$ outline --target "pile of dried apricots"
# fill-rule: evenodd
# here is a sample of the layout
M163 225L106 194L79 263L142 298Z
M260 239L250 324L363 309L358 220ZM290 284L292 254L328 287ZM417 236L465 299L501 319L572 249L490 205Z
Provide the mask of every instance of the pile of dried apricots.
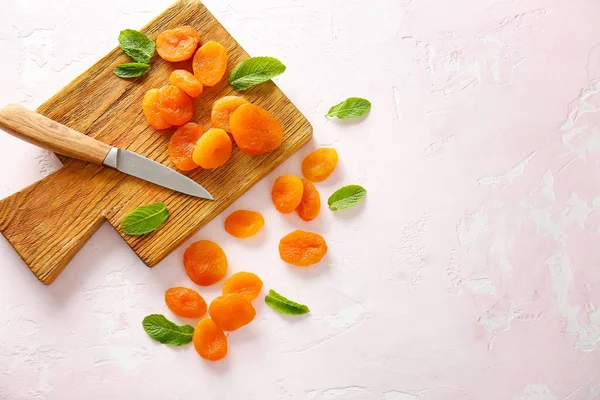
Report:
M159 33L156 42L156 51L165 61L178 62L193 59L192 72L182 69L174 70L170 76L168 85L147 91L142 102L143 112L149 124L157 130L177 127L168 144L169 157L179 170L188 171L198 168L212 169L224 166L231 156L233 145L230 135L241 151L253 156L276 150L283 142L283 129L280 123L267 111L239 96L226 96L214 102L211 113L211 128L206 131L197 123L192 122L195 110L193 99L202 95L204 88L214 86L222 80L227 69L228 55L224 46L216 41L209 41L201 45L200 35L193 27L183 26ZM174 314L186 318L201 318L193 331L193 344L200 357L214 361L224 358L228 351L226 331L234 331L248 324L255 318L256 312L252 304L262 290L263 282L257 275L249 272L238 272L227 279L220 295L208 304L196 290L180 286L169 288L165 293L165 303ZM302 162L303 179L292 175L284 175L276 178L271 191L272 201L276 210L285 215L295 211L303 221L312 221L320 215L321 197L313 182L322 182L332 174L338 164L338 154L334 148L320 148L308 155ZM184 252L183 261L186 274L198 286L210 286L220 281L227 275L228 263L224 250L217 244L208 240L201 240L190 245ZM282 260L294 266L307 267L320 262L328 251L327 245L322 235L297 229L279 241L279 253ZM257 234L266 222L260 213L250 210L236 210L224 220L224 229L235 238L244 239Z
M191 26L183 26L161 32L156 39L156 51L165 61L178 62L193 59L192 68L194 73L181 69L174 70L169 77L169 84L160 88L151 89L144 96L142 106L146 118L151 126L158 130L168 129L174 126L178 128L171 137L168 148L170 158L178 169L188 171L196 168L213 169L223 166L231 156L233 144L229 134L233 136L234 141L243 152L254 156L273 151L281 145L283 140L283 127L269 112L239 96L226 96L214 102L211 114L212 128L205 132L201 126L192 122L195 109L193 99L201 95L205 87L210 87L219 83L223 78L227 69L228 53L223 45L215 41L209 41L199 47L201 35Z
M193 334L193 344L199 355L208 360L215 361L223 358L228 354L227 339L224 331L234 331L248 324L254 319L256 312L251 302L259 295L263 285L262 279L250 272L238 272L230 277L225 283L221 295L213 300L208 308L206 302L197 291L184 287L172 287L165 292L165 301L170 310L178 316L190 318L202 318L208 309L209 317L201 319L197 324ZM337 152L329 147L314 151L303 160L303 174L310 179L287 175L277 178L272 189L273 204L278 211L285 214L296 211L302 220L309 221L314 219L319 215L321 205L319 193L311 181L322 181L328 177L336 167L338 159ZM224 278L228 269L227 258L222 248L212 241L202 240L190 245L184 252L183 261L186 273L192 282L201 286L207 286L215 284ZM327 244L320 234L297 230L280 239L279 252L282 260L292 265L305 267L318 263L327 253ZM225 219L224 228L230 235L241 239L250 237L258 233L265 224L264 218L259 212L248 210L236 210Z
M208 307L205 301L197 291L186 287L172 287L165 292L165 301L169 309L176 315L187 318L201 318L208 311L210 317L201 319L197 324L193 333L193 345L200 356L211 361L216 361L226 357L228 350L227 340L224 331L234 331L249 323L254 319L256 312L251 302L256 298L262 289L263 283L259 277L249 272L238 272L230 277L226 282L223 288L222 295L214 299ZM207 283L212 282L218 277L223 278L227 270L227 261L224 253L219 246L209 241L198 241L186 250L184 259L186 270L191 278ZM199 258L205 256L209 258Z

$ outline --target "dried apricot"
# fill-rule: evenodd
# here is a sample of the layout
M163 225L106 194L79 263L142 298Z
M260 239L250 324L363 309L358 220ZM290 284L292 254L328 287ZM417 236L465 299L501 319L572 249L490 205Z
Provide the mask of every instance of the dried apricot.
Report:
M194 104L192 99L181 89L173 85L168 85L158 89L158 96L156 105L162 118L169 123L176 126L180 126L188 122L193 118L194 112Z
M174 70L171 74L169 80L171 84L178 87L184 91L188 95L193 98L199 97L203 90L203 85L193 74L188 71L184 70Z
M248 272L238 272L230 277L225 283L223 289L223 293L224 295L236 293L242 295L246 300L251 301L257 297L263 286L262 280L255 274Z
M198 322L194 330L193 337L193 345L198 354L203 358L211 361L215 361L223 359L227 355L228 349L227 339L222 329L218 327L212 319L208 318L204 318Z
M182 61L190 59L194 54L194 52L200 42L200 36L196 30L190 26L183 26L163 31L157 36L156 43L156 50L160 57L167 61L174 62Z
M215 86L223 77L227 68L228 56L227 51L223 45L215 41L209 41L199 48L194 55L193 66L194 75L198 78L203 85L208 86Z
M271 194L273 203L275 207L280 213L287 214L295 210L301 202L303 194L303 184L300 178L292 175L284 175L277 178L274 183Z
M231 132L239 148L248 154L253 155L258 155L272 151L276 149L282 144L283 138L283 129L280 123L267 111L255 105L248 103L240 106L231 114L230 123Z
M303 175L312 182L321 182L328 178L335 169L338 162L338 155L336 150L332 148L320 148L308 155L302 162L302 167Z
M205 314L207 310L207 305L205 301L199 293L192 289L184 287L171 287L165 293L165 302L169 309L175 314L182 317L191 318L198 318Z
M159 89L149 89L145 94L142 104L143 111L146 118L150 125L155 129L159 130L166 129L172 127L172 125L160 116L160 112L157 105L157 101L159 96Z
M216 128L211 128L199 139L193 152L193 161L198 165L206 169L211 169L219 167L225 164L230 158L232 151L232 143L230 137L224 130Z
M226 231L233 236L239 238L247 238L254 235L259 232L264 225L265 222L263 216L258 212L247 210L236 210L226 218L224 225Z
M187 123L176 130L169 140L168 151L170 158L177 168L183 171L188 171L197 168L198 166L193 160L192 155L197 142L204 132L203 128L199 124L193 123Z
M194 243L184 251L184 264L186 272L190 279L195 283L202 286L207 286L216 283L224 277L227 271L228 265L227 259L225 254L221 247L212 241L202 240Z
M214 299L211 303L208 311L210 316L218 327L226 331L232 331L236 330L252 321L256 315L256 311L250 302L245 296L237 293L233 293L220 296Z
M321 206L320 195L313 183L303 177L302 182L303 186L303 190L302 199L296 210L301 219L305 221L310 221L318 217L320 210Z
M286 262L293 265L306 267L317 263L323 258L327 251L327 245L323 237L317 234L300 230L296 230L287 235L280 240L279 247L279 251L281 259Z
M211 122L214 127L223 129L227 132L231 132L229 121L232 113L241 105L249 102L242 97L236 96L225 96L214 102L211 114Z

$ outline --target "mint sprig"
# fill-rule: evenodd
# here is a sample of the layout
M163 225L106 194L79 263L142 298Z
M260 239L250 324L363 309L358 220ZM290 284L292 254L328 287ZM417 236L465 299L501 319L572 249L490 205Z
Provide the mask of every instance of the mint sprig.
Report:
M118 40L120 48L136 62L128 63L118 65L114 70L115 75L124 79L135 78L144 75L149 71L149 63L151 59L155 54L156 46L152 40L142 33L136 30L127 29L120 32Z
M120 224L121 229L128 235L141 235L149 233L160 227L165 222L169 215L167 207L164 203L154 203L147 205L138 207L126 215L122 220Z
M359 117L365 114L371 109L371 104L367 99L361 98L352 97L345 100L330 108L326 116L331 117L336 117L340 119L354 118Z
M277 59L272 57L253 57L243 61L232 70L228 79L234 90L238 91L242 91L259 84L267 81L281 74L286 70L286 66Z
M332 211L336 211L348 208L353 206L357 204L365 197L366 193L366 189L359 185L349 185L341 188L336 191L329 197L328 202L328 206Z
M128 63L124 64L120 64L115 68L114 72L118 77L126 79L131 78L135 78L144 75L149 69L149 65L141 63Z
M155 53L155 42L142 33L138 31L130 29L127 29L120 32L118 39L120 48L129 56L138 63L148 64Z
M288 299L271 289L268 294L265 298L265 303L277 312L288 315L300 315L305 314L310 312L309 308L305 305L297 303Z
M193 337L194 329L191 325L184 325L180 326L168 320L162 314L152 314L145 317L142 322L142 325L147 334L153 339L161 343L172 346L181 346L190 343Z

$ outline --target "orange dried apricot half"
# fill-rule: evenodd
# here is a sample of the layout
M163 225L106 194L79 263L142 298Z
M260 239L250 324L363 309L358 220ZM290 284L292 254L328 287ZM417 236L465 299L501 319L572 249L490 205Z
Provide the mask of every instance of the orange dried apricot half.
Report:
M188 122L193 118L194 112L194 104L192 99L182 90L176 86L172 85L168 85L158 89L158 96L156 105L162 119L175 126L180 126Z
M303 187L303 192L301 201L296 210L301 219L305 221L310 221L318 217L320 213L321 204L320 195L318 191L315 187L313 183L303 177L302 181Z
M156 43L156 50L160 57L167 61L176 62L187 60L192 57L200 41L200 36L196 30L190 26L183 26L163 31L157 36Z
M230 137L224 130L216 128L210 128L198 141L192 155L194 162L201 167L207 169L211 169L219 167L225 164L230 158L232 151L232 143Z
M302 167L303 175L309 180L315 182L321 182L328 178L334 171L338 162L338 155L336 150L332 148L320 148L308 155L302 162Z
M318 263L325 255L327 251L327 244L322 236L314 233L300 230L296 230L287 235L280 240L279 247L280 256L282 260L292 265L306 267Z
M236 96L225 96L214 102L211 114L211 121L213 126L224 130L227 132L231 132L230 121L231 114L241 105L249 102L242 97Z
M232 114L229 121L231 132L239 148L246 153L254 156L266 153L275 150L282 144L283 138L283 129L280 123L267 111L253 104L248 103L240 105Z
M264 225L265 222L263 216L258 212L247 210L236 210L226 218L224 225L225 230L234 237L241 238L247 238L254 235L259 232Z
M171 74L169 80L171 84L178 87L184 91L188 95L193 98L199 97L203 90L203 85L193 74L188 71L184 70L174 70Z
M169 309L175 314L182 317L191 318L198 318L205 314L207 310L207 304L200 294L194 290L186 287L171 287L165 293L165 302Z
M234 331L249 323L254 319L256 312L250 301L243 295L236 293L218 296L211 303L208 311L210 316L218 327L226 331Z
M198 322L194 330L193 337L193 345L198 354L203 358L211 361L215 361L223 359L227 355L228 349L227 339L222 329L218 327L212 319L208 318L204 318Z
M202 240L194 243L184 251L184 264L186 272L190 279L195 283L202 286L206 286L214 284L223 278L227 272L228 264L226 256L221 247L212 241Z
M159 130L166 129L172 127L172 125L160 116L160 112L157 105L157 101L159 96L159 89L149 89L145 94L142 104L143 111L146 118L150 125L155 129Z
M228 56L227 51L223 45L215 41L209 41L200 47L196 52L193 59L193 70L194 74L204 86L215 86L223 77L227 68Z
M193 160L192 155L197 142L203 134L205 132L200 125L195 123L187 123L176 130L169 140L168 149L169 156L170 158L177 168L183 171L188 171L197 168L198 166Z
M277 178L274 183L271 194L273 203L275 207L280 213L287 214L295 210L301 202L303 194L303 184L300 178L292 175L284 175Z
M223 289L223 293L224 295L236 293L242 295L246 300L251 301L255 299L259 294L263 286L262 280L255 274L248 272L238 272L230 277L225 283Z

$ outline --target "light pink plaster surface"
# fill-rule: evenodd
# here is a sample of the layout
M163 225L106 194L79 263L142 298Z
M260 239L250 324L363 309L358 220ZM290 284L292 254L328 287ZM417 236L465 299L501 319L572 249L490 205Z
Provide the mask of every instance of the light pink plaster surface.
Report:
M289 69L276 81L315 126L315 140L259 184L189 242L207 237L220 243L229 255L231 272L251 269L263 278L265 285L311 307L310 316L283 318L258 301L256 322L229 335L230 354L224 362L207 364L191 348L169 349L149 339L139 324L146 314L160 312L181 323L163 306L163 290L173 285L190 285L180 262L185 245L152 270L145 268L108 224L103 226L50 288L39 284L4 239L0 239L0 399L190 399L573 400L600 400L600 79L600 3L595 0L376 0L372 1L330 0L205 0L205 4L252 55L273 55L284 61ZM115 46L119 29L139 27L170 4L163 0L85 2L81 1L3 0L0 20L1 77L0 103L18 102L34 108ZM342 184L359 183L368 189L368 198L361 207L336 214L324 209L319 220L306 224L293 215L281 216L270 206L268 190L279 173L300 173L301 158L320 145L335 146L342 161L331 179L318 186L324 199ZM0 195L7 196L60 167L45 151L0 134ZM323 233L330 249L324 263L303 271L281 263L276 250L279 238L296 227ZM263 212L268 225L257 238L239 242L222 231L224 215L243 206ZM330 106L349 96L363 96L374 102L370 115L361 123L339 123L322 117ZM221 287L200 290L209 301Z

